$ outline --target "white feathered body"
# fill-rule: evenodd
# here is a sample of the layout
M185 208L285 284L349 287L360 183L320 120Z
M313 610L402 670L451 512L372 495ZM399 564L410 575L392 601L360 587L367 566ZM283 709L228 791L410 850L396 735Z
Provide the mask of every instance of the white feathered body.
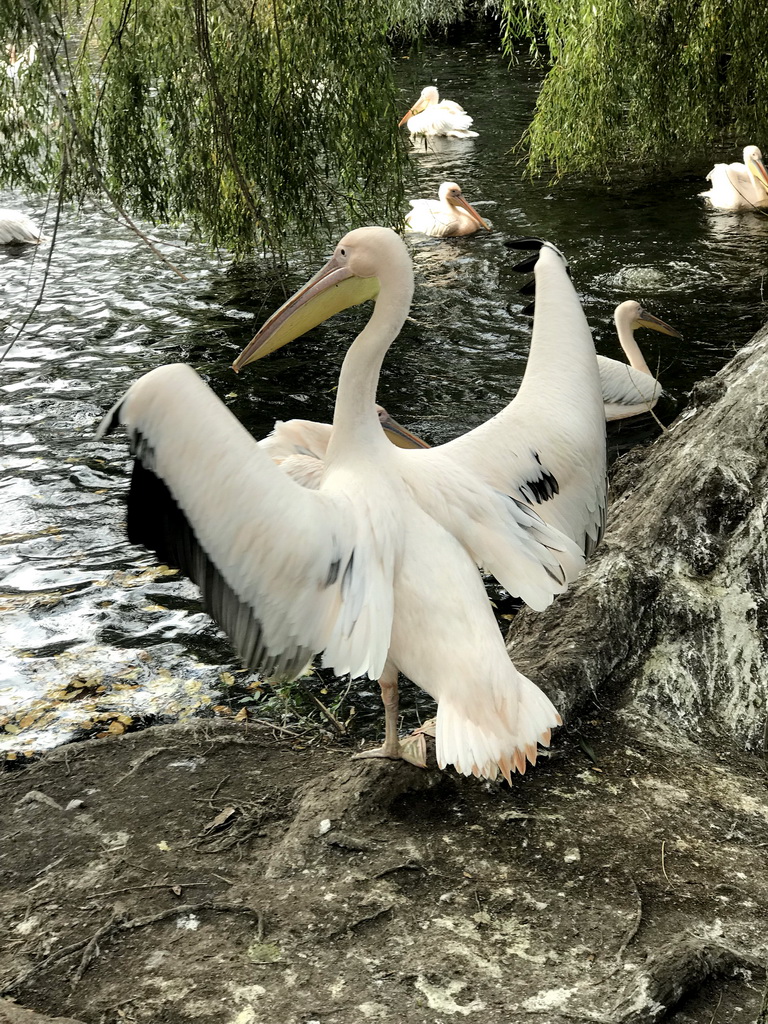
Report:
M744 149L744 162L722 163L716 164L706 177L710 184L710 190L699 194L708 200L714 208L729 211L738 211L768 207L768 178L760 150L755 146L749 146Z
M449 100L443 100L428 107L420 113L412 116L407 122L410 133L414 136L464 138L473 138L478 136L477 132L471 129L473 118L458 104Z
M637 369L622 361L599 355L597 359L600 375L606 420L611 421L632 417L648 411L654 407L664 392L658 379L651 374Z
M43 240L41 233L35 224L27 215L11 209L0 209L0 245L29 244L37 244Z
M477 231L480 226L476 220L460 208L439 200L418 199L409 201L412 208L405 218L406 231L423 233L435 237L452 237L469 235Z

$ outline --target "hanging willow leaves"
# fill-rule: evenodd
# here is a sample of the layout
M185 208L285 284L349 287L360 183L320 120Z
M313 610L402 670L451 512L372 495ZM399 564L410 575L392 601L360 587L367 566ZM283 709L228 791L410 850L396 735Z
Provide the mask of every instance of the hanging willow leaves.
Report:
M671 165L689 165L699 159L739 159L744 144L768 144L768 69L764 56L768 49L768 22L754 0L502 0L504 13L503 38L508 56L522 37L529 40L535 52L547 54L550 66L526 140L532 174L551 167L557 175L578 170L607 176L630 165L660 170Z
M152 222L186 221L198 235L241 252L261 247L280 251L293 232L315 239L362 222L398 223L402 202L402 156L397 137L397 109L386 37L388 22L380 0L212 0L90 0L85 6L73 0L21 0L0 6L0 36L20 54L33 44L36 58L1 84L0 94L0 184L31 190L47 186L66 170L66 193L76 197L105 193L117 204Z

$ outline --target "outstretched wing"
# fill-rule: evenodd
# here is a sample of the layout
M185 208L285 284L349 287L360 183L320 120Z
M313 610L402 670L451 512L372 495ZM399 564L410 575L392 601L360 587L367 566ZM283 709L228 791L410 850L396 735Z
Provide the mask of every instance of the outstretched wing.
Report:
M531 347L525 373L518 394L505 409L478 427L433 451L444 454L461 466L472 471L496 489L521 500L534 509L544 521L562 531L588 555L594 549L604 530L607 487L604 407L595 351L590 331L562 255L550 245L537 240L523 240L522 247L539 249L538 259L524 261L520 268L528 271L535 263L536 300ZM425 460L431 452L415 453Z
M176 364L158 368L138 380L101 423L99 436L121 423L130 435L135 460L128 505L128 538L155 551L161 559L182 569L200 588L205 608L229 636L245 664L271 677L293 678L314 654L325 652L324 661L340 674L379 676L387 656L392 621L392 557L381 551L363 511L344 493L323 493L303 488L283 473L189 366Z

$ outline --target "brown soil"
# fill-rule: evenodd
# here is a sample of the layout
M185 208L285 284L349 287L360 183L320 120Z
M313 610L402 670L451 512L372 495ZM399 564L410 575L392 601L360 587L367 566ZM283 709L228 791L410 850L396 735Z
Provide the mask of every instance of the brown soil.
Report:
M658 1020L670 1009L678 1024L755 1022L761 1007L768 931L768 802L763 760L727 751L714 754L683 740L665 741L608 713L580 741L561 734L552 757L509 787L383 761L350 761L348 751L327 747L298 750L268 729L203 721L59 748L25 770L4 775L0 789L5 840L0 848L0 990L0 1022L35 1024L42 1019L13 1007L94 1024L263 1024L444 1023L451 1019L496 1024Z

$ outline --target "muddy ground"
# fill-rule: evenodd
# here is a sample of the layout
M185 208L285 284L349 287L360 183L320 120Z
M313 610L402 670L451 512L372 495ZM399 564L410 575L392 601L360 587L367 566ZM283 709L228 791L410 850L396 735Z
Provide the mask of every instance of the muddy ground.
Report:
M1 779L2 817L0 939L0 1023L39 1024L41 1014L94 1024L262 1024L442 1023L461 1019L489 1024L654 1021L666 1015L678 1024L752 1024L760 1015L768 940L768 793L763 759L722 748L717 752L606 711L578 737L560 731L551 756L510 787L385 761L350 761L349 750L329 746L295 750L286 736L249 724L198 722L66 746Z

